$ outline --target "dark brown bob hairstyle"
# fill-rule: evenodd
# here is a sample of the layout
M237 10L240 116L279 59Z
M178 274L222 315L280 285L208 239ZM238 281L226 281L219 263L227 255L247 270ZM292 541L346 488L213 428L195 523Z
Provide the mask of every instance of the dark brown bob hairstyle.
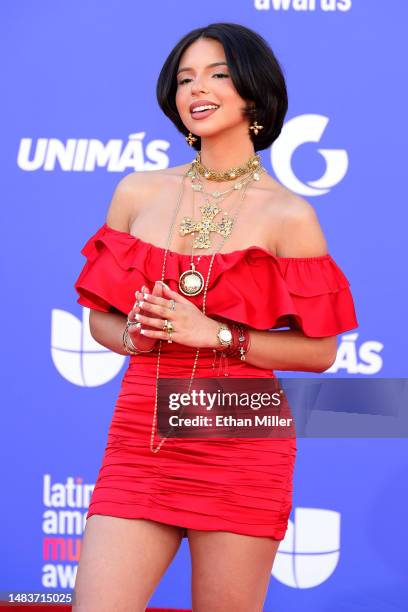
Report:
M214 23L204 27L196 28L182 38L173 49L165 61L158 78L156 92L158 103L165 115L169 117L179 131L186 136L188 132L179 115L175 101L177 86L177 72L181 56L188 46L200 38L208 38L218 40L223 46L231 77L238 94L244 99L254 101L255 111L252 104L243 107L243 114L251 120L255 119L264 128L255 135L251 129L251 137L256 151L268 148L279 136L288 107L288 98L284 75L279 63L266 40L253 30L236 23ZM201 138L196 135L197 139L193 146L196 151L201 150Z

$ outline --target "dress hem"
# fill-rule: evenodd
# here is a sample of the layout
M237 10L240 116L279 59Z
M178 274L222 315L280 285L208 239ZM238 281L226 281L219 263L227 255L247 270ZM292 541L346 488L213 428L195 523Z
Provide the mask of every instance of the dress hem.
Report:
M159 511L136 512L132 511L127 512L123 511L114 514L101 510L94 509L87 512L86 520L94 515L113 516L117 518L136 519L140 518L154 521L169 525L178 527L183 529L183 538L187 537L187 528L205 531L225 531L238 534L259 537L269 537L273 539L281 541L285 538L286 529L278 531L272 529L273 534L264 532L260 533L260 526L253 528L247 525L244 528L231 526L227 521L219 521L219 527L209 527L208 525L190 518L180 519L180 513L177 513L177 519L169 516L169 511L162 513Z

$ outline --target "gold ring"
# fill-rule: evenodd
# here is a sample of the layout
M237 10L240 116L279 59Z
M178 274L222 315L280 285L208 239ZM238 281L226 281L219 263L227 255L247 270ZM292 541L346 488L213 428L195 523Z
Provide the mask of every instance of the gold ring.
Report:
M172 330L168 330L168 336L169 336L167 341L168 343L172 343L173 342L172 337Z
M163 325L163 330L166 331L167 331L168 327L168 321L166 318Z

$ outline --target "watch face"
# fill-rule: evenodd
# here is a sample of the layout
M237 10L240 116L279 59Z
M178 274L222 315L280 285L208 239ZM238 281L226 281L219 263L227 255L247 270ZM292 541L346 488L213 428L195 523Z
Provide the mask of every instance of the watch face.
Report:
M222 342L230 342L232 339L232 334L230 330L226 329L221 329L219 332L219 337Z

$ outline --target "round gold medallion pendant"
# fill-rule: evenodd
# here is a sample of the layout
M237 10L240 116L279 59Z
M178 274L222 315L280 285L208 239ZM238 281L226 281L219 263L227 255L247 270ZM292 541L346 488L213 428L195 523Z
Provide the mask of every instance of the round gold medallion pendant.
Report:
M181 274L179 281L179 288L181 292L185 295L190 296L194 296L199 294L202 290L204 286L204 279L203 275L199 272L195 270L187 270Z

